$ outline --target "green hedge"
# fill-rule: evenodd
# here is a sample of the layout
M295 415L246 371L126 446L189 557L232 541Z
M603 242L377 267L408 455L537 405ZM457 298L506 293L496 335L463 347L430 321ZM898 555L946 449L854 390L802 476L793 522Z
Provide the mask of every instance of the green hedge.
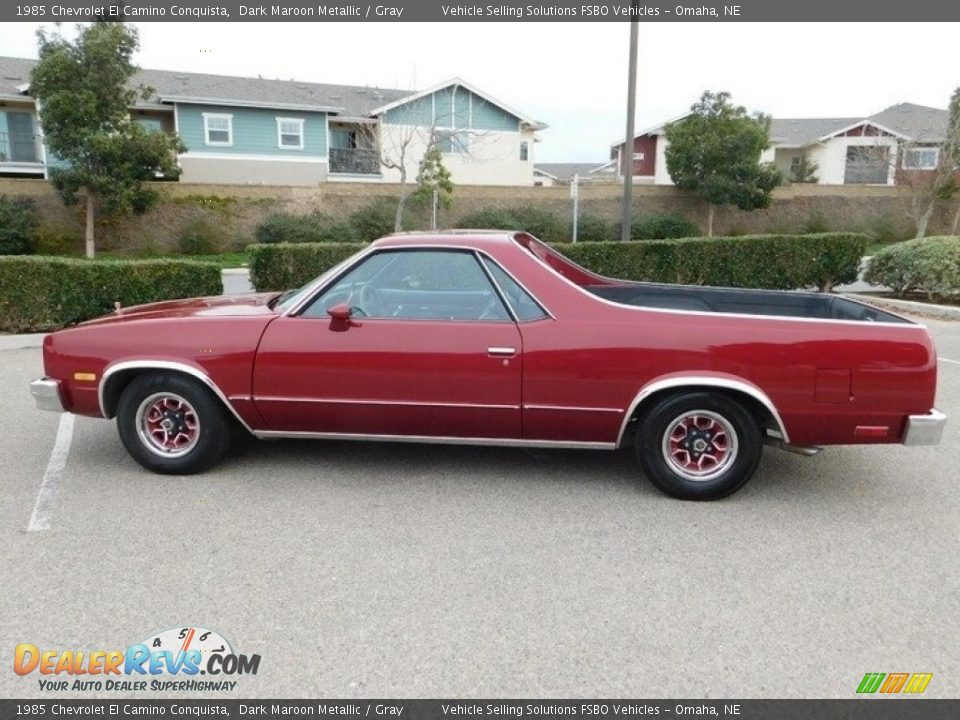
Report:
M814 287L828 291L833 285L856 281L860 262L869 239L864 235L845 233L808 235L771 235L634 242L562 243L554 246L576 262L603 275L630 280L749 288L792 289ZM281 290L300 286L365 246L361 244L318 244L251 245L251 280L258 291Z
M249 246L250 262L250 280L257 291L287 290L301 286L353 254L367 246L363 243L326 243L283 243Z
M900 243L886 247L873 256L865 277L871 283L888 286L901 296L910 293L922 293L930 299L941 299L960 292L960 237L953 236L923 238Z
M169 299L222 294L221 272L216 265L186 260L94 260L25 256L0 256L0 332L36 332L50 330L96 317L113 311L116 300L127 306Z
M824 233L805 235L767 235L703 238L637 242L585 243L558 246L557 249L579 264L605 276L640 281L750 288L783 289L787 290L814 287L827 292L835 285L857 280L860 261L870 240L866 235L847 233Z

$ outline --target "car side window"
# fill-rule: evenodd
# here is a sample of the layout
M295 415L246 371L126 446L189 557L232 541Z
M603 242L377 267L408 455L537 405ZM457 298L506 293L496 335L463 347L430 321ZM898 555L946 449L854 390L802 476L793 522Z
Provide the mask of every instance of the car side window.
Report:
M483 262L506 297L517 318L521 322L539 320L550 316L539 303L521 286L495 262L484 256Z
M369 256L341 277L306 309L302 315L316 317L324 316L329 308L346 304L357 318L508 322L511 318L501 299L480 266L475 254L469 251L400 249L380 251Z

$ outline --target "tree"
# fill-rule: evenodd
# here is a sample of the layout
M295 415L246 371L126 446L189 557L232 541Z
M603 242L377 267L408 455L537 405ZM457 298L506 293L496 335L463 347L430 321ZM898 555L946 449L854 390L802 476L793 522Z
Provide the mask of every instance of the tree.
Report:
M443 155L437 143L432 143L421 159L416 180L416 189L411 196L414 201L423 204L429 204L434 213L435 218L436 202L446 209L450 206L454 187L450 173L443 163Z
M782 182L782 175L772 164L760 162L761 154L769 145L770 117L761 114L751 117L744 107L730 104L730 94L705 92L691 108L691 114L680 121L666 125L665 135L669 144L665 152L668 171L677 187L693 190L709 203L708 235L713 236L713 220L716 206L733 205L747 211L770 206L772 190Z
M46 144L57 163L49 171L50 180L67 206L75 204L81 191L85 194L86 253L89 258L95 254L95 219L98 211L114 216L130 211L139 214L149 209L157 200L157 193L144 184L160 175L178 177L176 154L185 150L178 137L146 129L130 119L130 109L138 100L152 97L152 88L131 84L138 69L131 60L139 45L137 31L121 22L96 22L89 26L78 26L76 40L72 43L57 32L51 35L38 31L39 61L31 73L31 92L37 101Z
M790 182L798 184L814 184L818 182L817 172L819 169L818 163L809 159L806 155L802 155L796 163L791 164L790 175Z
M957 171L960 164L960 86L952 94L943 140L939 147L928 141L918 142L914 141L902 143L898 151L902 160L897 174L898 182L905 197L905 212L915 223L916 238L926 237L928 225L938 205L960 196L960 187L957 182ZM921 167L919 162L908 162L912 159L930 158L935 152L935 162L933 167ZM960 203L958 203L952 223L951 233L956 235L960 222ZM925 127L920 135L928 137L938 135L939 128Z

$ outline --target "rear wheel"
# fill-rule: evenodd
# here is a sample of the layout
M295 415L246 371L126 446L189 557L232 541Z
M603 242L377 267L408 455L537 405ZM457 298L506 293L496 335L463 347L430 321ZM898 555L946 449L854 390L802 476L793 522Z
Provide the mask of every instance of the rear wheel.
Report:
M117 410L117 424L120 438L130 455L142 466L154 472L166 474L189 474L202 471L222 458L229 448L232 432L232 427L218 399L206 388L196 381L179 375L164 373L138 376L128 385L121 396Z
M635 446L639 462L646 475L657 488L674 497L693 500L711 500L725 497L737 491L750 479L758 464L761 451L760 434L756 423L749 413L735 401L723 395L701 392L669 396L658 402L639 421Z

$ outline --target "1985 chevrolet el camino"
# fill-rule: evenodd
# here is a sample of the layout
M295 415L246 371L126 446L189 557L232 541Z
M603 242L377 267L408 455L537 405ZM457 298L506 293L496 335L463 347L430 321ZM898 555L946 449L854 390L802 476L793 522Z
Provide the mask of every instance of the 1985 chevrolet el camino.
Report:
M154 472L182 474L203 470L222 458L237 430L262 438L320 438L604 449L632 445L645 475L661 490L680 499L716 499L738 491L755 472L763 443L809 454L828 444L937 444L947 418L934 408L937 368L933 343L923 325L838 296L623 282L592 274L525 233L463 231L385 237L300 289L286 293L184 300L132 307L49 335L44 342L45 377L30 385L40 408L116 419L121 440L136 461Z

